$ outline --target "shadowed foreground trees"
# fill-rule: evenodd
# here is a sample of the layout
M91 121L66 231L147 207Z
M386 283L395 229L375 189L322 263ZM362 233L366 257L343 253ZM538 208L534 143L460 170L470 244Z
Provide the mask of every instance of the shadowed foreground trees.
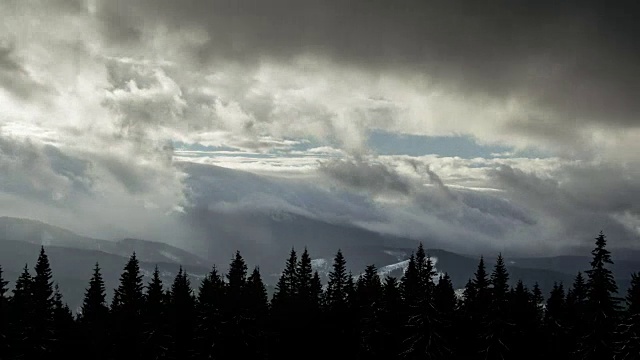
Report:
M338 250L324 288L306 249L300 256L292 249L270 302L259 269L249 270L240 253L235 254L225 275L214 267L199 283L196 292L187 273L181 267L170 286L163 285L158 268L145 286L135 253L124 267L110 307L106 302L106 290L98 263L93 270L79 314L74 318L55 285L46 253L42 247L32 276L27 265L11 288L0 269L0 359L27 359L51 357L105 359L274 359L278 358L415 359L518 359L546 357L569 359L638 359L640 354L640 276L634 273L624 300L617 297L617 287L609 267L613 263L603 233L597 237L586 279L580 272L571 286L556 283L545 302L537 284L530 289L520 280L510 287L508 271L501 254L492 269L487 270L483 257L460 297L456 292L448 275L437 272L432 261L421 244L410 257L403 276L399 279L387 276L382 280L375 265L368 266L356 277L348 272L345 256Z

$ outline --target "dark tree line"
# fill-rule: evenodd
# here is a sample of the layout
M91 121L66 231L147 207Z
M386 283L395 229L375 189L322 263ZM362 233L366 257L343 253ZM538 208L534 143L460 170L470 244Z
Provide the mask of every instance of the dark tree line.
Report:
M557 283L545 300L537 284L530 289L519 280L511 287L508 272L501 255L489 271L481 257L476 271L466 285L463 294L456 294L448 274L437 274L433 264L421 244L411 256L402 278L380 277L375 266L368 266L358 277L349 273L342 253L338 250L326 285L312 268L310 254L305 250L300 256L292 249L270 302L258 268L250 271L240 253L236 253L225 275L214 267L195 289L182 267L171 284L163 285L157 267L148 283L144 284L135 252L125 266L111 304L107 304L104 281L96 263L78 316L73 315L54 285L47 255L42 247L33 276L26 265L10 293L0 267L0 359L32 359L53 357L92 359L267 359L294 358L317 359L335 358L358 359L527 359L546 357L566 359L640 359L640 275L634 274L625 299L616 298L617 288L609 265L613 263L602 232L596 240L591 266L584 274L578 273L570 287Z

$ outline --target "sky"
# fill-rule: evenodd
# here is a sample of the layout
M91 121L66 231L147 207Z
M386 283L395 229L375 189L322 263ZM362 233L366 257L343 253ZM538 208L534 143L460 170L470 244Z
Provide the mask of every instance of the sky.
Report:
M186 231L176 219L199 206L233 206L224 193L239 184L202 188L202 173L187 165L207 166L215 179L217 166L260 175L285 186L271 205L291 209L288 191L317 191L316 201L324 203L322 213L296 205L297 211L320 218L353 207L341 220L377 231L419 239L435 237L457 249L473 244L528 253L550 254L589 244L601 229L609 236L611 246L638 248L640 233L640 111L640 50L634 35L640 27L630 0L609 8L597 1L468 1L402 0L397 1L291 0L254 1L236 0L5 0L0 3L0 215L31 217L98 237L138 236L173 242Z

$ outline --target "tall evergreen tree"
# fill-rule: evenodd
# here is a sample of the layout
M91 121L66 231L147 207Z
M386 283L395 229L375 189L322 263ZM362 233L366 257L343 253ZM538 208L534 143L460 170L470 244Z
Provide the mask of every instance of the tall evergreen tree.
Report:
M570 356L571 350L567 320L567 309L563 283L555 283L546 302L546 308L544 322L544 326L546 335L546 342L550 345L551 353L547 356L556 355L565 358Z
M490 283L483 257L481 257L473 279L470 279L465 287L464 294L464 300L462 306L462 314L461 328L464 329L461 333L462 341L469 345L460 349L459 356L462 358L477 358L485 349L486 341L484 341L485 333L483 330L487 320L488 310L491 303L491 296Z
M106 359L108 354L109 346L108 341L109 335L107 330L109 310L106 301L106 291L100 268L98 263L96 263L92 277L86 290L78 319L82 341L83 354L94 359Z
M272 322L271 326L273 330L271 346L274 357L284 357L290 350L290 342L296 343L301 340L301 329L298 329L300 324L299 317L302 310L299 305L299 297L298 260L296 251L292 248L283 270L276 285L271 304L272 315L271 318Z
M567 329L567 346L572 355L578 355L578 348L581 338L584 336L587 322L586 319L587 297L587 284L581 272L578 272L570 289L568 290L565 303L566 303L566 314L565 318Z
M36 320L33 310L32 296L33 280L26 263L25 265L22 272L17 279L13 291L13 295L10 302L10 312L9 321L10 344L12 344L10 351L11 356L8 358L15 359L29 359L34 358L35 354L32 346L34 335L34 326L33 324Z
M454 327L456 323L455 313L457 306L457 297L450 277L446 272L440 276L434 292L434 306L439 318L440 335L441 335L446 346L447 353L450 358L455 356L455 346L457 338L457 335Z
M198 291L197 303L196 307L198 316L196 330L196 345L198 357L202 359L216 359L221 357L222 327L225 290L226 284L214 265L211 271L202 281Z
M67 304L63 302L63 298L57 283L54 288L53 303L53 328L54 340L51 353L53 357L71 359L75 359L80 355L78 347L76 346L77 342L76 324L72 313Z
M355 354L355 347L353 314L350 310L349 294L352 290L353 286L353 280L347 270L346 261L341 251L342 250L338 250L334 258L332 271L329 273L325 299L325 311L329 334L328 339L328 343L336 347L332 350L342 349L340 354L346 358L352 358Z
M626 296L626 309L624 314L624 318L619 327L619 339L618 348L616 356L616 360L635 360L640 359L640 275L634 272L631 276L631 283Z
M171 287L170 298L168 306L168 317L170 333L169 359L189 359L193 357L195 347L193 343L195 324L195 299L187 273L180 267Z
M139 262L134 251L129 259L120 277L119 287L115 290L111 306L113 343L114 356L117 358L130 357L138 358L142 356L143 333L142 328L142 312L144 304L144 300L142 276L140 272Z
M254 359L265 359L267 352L267 338L266 323L269 307L268 298L265 284L263 283L260 272L258 267L255 267L247 280L245 291L245 295L247 300L246 323L245 327L247 332L246 341L248 357Z
M384 279L382 287L382 308L381 321L384 335L387 339L382 350L380 358L387 359L398 358L402 352L401 347L402 338L401 329L405 320L401 317L402 297L400 289L400 285L397 278L386 275Z
M7 297L8 287L7 289L8 281L4 280L2 267L0 264L0 359L8 358L9 354L9 317L8 319L9 312L8 308L9 304L9 298Z
M157 264L156 264L150 281L146 286L146 290L143 309L141 313L142 327L142 343L144 358L149 359L156 359L167 358L169 355L169 345L171 341L168 318L168 304L171 298L171 292L167 297Z
M512 324L508 318L509 312L509 275L503 257L499 254L490 278L490 283L491 287L489 290L490 295L488 312L483 327L484 337L481 341L481 352L484 358L491 359L501 359L509 357L510 348L511 346Z
M510 297L510 303L509 318L513 325L512 332L510 353L514 359L537 358L540 353L539 349L544 347L532 347L531 344L538 344L543 343L542 334L539 324L538 307L530 292L520 279L511 292Z
M626 308L624 312L624 317L619 326L619 333L618 348L616 354L616 360L635 360L640 359L640 275L634 272L631 276L631 284L627 290L626 303Z
M52 279L52 273L47 254L42 246L35 267L35 275L33 279L31 292L32 296L33 316L36 321L32 324L33 328L33 341L31 345L33 346L36 356L41 357L50 356L52 349L54 340L54 291Z
M383 347L386 339L384 334L381 320L383 291L381 282L375 265L370 265L365 268L364 273L357 279L353 307L358 320L357 328L358 336L358 354L357 358L364 359L380 359L383 354Z
M227 284L225 294L225 302L223 316L223 328L222 335L223 339L220 343L222 350L221 359L243 358L247 358L247 347L245 342L246 336L247 304L247 299L244 297L247 280L247 274L248 268L240 253L237 251L231 262L227 276Z
M615 349L614 336L619 309L618 299L613 295L618 291L612 272L607 266L613 264L610 253L606 248L606 237L601 231L596 240L595 247L592 253L591 269L587 271L588 278L587 287L587 301L586 316L587 322L586 326L587 332L580 341L579 352L581 359L613 359Z

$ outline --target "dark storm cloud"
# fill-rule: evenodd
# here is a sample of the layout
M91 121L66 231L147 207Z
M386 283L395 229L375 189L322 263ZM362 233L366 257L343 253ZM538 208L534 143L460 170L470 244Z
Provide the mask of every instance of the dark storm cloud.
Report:
M626 215L637 218L640 213L640 185L633 179L638 177L637 171L630 171L615 165L599 164L577 164L564 166L554 178L544 178L506 165L489 172L489 180L505 189L510 200L516 203L526 204L530 215L541 217L540 223L552 221L562 225L556 240L565 244L582 245L581 241L590 242L592 235L603 229L610 236L612 246L636 246L638 237L637 229L633 229L633 225L627 226L619 220Z
M274 0L270 1L189 0L181 2L149 0L135 1L108 1L101 2L99 13L106 26L108 36L126 43L140 38L140 33L158 24L168 25L169 31L205 30L209 37L204 45L192 48L194 59L205 62L214 59L226 59L238 62L255 62L266 56L286 61L299 54L326 56L339 63L383 71L387 70L425 75L433 85L461 93L502 98L517 96L532 102L546 114L551 113L573 123L576 119L591 122L601 121L623 126L639 125L640 103L636 101L640 92L635 80L640 77L640 52L634 34L640 33L640 26L629 0L612 6L597 1L490 1L486 2L409 0L401 1ZM519 120L530 127L545 119L543 115Z
M358 191L365 191L372 194L387 194L391 193L407 195L411 192L412 185L409 180L403 177L394 170L384 164L368 162L360 159L354 159L352 160L333 160L327 161L321 164L319 169L321 173L327 175L329 179L335 181L339 184L348 188Z

